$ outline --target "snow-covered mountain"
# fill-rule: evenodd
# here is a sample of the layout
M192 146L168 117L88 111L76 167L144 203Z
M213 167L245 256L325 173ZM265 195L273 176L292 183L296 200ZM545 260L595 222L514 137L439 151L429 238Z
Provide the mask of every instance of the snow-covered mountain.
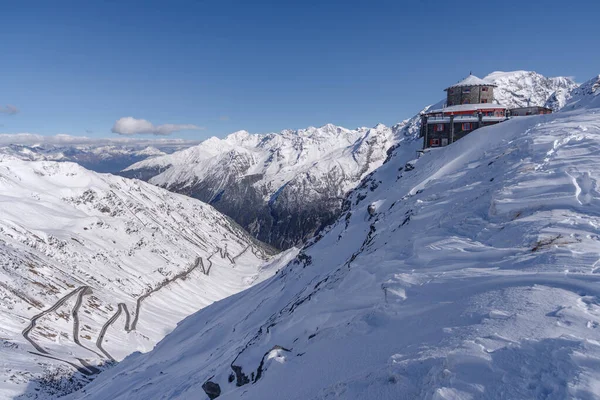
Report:
M132 355L68 399L137 399L160 398L195 399L463 399L591 399L600 397L600 278L599 272L600 208L600 111L595 90L572 98L585 106L553 114L518 118L478 130L450 146L428 151L419 159L414 159L420 141L407 139L393 150L387 162L351 193L339 220L306 245L297 258L271 279L211 306L186 319L150 353Z
M9 144L0 147L0 153L24 160L39 161L69 161L74 162L88 169L98 172L103 172L116 173L132 163L167 154L164 152L152 146L148 146L141 148L112 145L86 146L56 145L33 145Z
M565 108L565 110L573 110L583 108L588 108L595 109L600 108L600 74L584 83L570 93L571 99Z
M98 172L117 173L131 164L150 158L168 154L196 145L198 142L175 139L132 139L128 138L106 139L98 139L65 135L45 136L24 133L26 134L0 134L0 154L9 155L23 160L38 161L69 161L77 163L88 169Z
M330 124L320 127L266 134L250 134L245 131L236 132L223 139L212 138L194 147L168 155L149 159L130 166L122 173L126 176L139 178L176 192L188 195L209 203L238 222L257 238L282 249L300 244L338 217L345 194L386 159L388 150L404 140L418 135L420 119L417 115L390 128L383 125L352 130ZM554 110L563 107L567 92L578 85L568 78L546 78L534 72L494 72L485 78L497 84L496 100L510 107L526 105L529 98L532 105L543 105L550 101ZM443 100L438 103L439 107L445 104Z
M565 77L546 77L538 73L531 71L524 71L502 72L498 71L487 75L484 79L494 83L498 86L494 91L495 101L510 108L530 106L545 106L557 111L565 105L570 96L571 91L578 86L572 79Z
M27 398L34 397L40 388L58 391L82 382L80 377L96 373L99 366L111 360L118 360L135 351L148 351L182 319L201 308L246 288L273 274L278 267L277 259L265 264L272 251L249 235L230 219L204 203L142 182L106 174L93 173L73 163L22 161L9 156L0 156L0 396L3 400L24 391ZM71 373L78 369L75 382L54 379Z
M323 227L335 220L345 194L385 160L387 149L399 140L404 123L391 128L381 125L371 128L348 129L329 124L319 128L312 127L295 131L287 130L279 133L261 134L250 134L245 131L236 132L223 139L213 137L197 146L169 155L146 160L133 165L124 171L125 176L148 179L150 183L203 200L233 218L258 238L280 248L285 248L301 243Z

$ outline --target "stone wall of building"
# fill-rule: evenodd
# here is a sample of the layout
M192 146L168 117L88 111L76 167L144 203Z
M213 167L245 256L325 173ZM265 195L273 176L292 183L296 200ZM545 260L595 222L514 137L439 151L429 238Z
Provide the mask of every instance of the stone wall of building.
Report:
M447 107L451 106L465 104L492 103L493 101L493 86L472 86L470 87L466 86L464 87L455 87L447 89Z

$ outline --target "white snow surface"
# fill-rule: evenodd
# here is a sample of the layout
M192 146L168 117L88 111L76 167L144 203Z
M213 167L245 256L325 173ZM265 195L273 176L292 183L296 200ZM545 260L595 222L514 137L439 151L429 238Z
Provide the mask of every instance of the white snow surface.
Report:
M495 84L486 78L487 79L482 79L476 76L471 74L464 79L455 84L448 87L447 89L458 87L473 86L495 86Z
M216 301L238 292L272 275L296 253L294 249L269 261L264 247L229 219L202 202L166 191L144 182L89 171L73 163L23 161L3 154L0 158L0 399L7 399L23 393L25 398L43 398L60 392L39 391L41 381L73 374L75 367L84 372L94 372L95 367L111 359L120 360L134 351L147 352L185 317ZM31 322L35 315L41 315L32 327ZM106 333L102 341L99 337L104 326Z
M481 103L479 104L464 104L447 107L441 109L429 110L427 111L432 113L439 112L454 112L467 111L471 110L475 111L483 109L506 109L507 107L502 105L486 103Z
M600 395L600 113L594 92L586 94L586 106L550 115L523 117L477 130L450 146L425 152L421 158L413 160L421 142L406 140L394 150L393 156L350 195L351 205L339 221L303 249L296 259L273 277L245 291L214 304L187 318L150 353L132 355L67 399L204 399L202 385L208 381L220 385L220 399L561 399L598 399Z

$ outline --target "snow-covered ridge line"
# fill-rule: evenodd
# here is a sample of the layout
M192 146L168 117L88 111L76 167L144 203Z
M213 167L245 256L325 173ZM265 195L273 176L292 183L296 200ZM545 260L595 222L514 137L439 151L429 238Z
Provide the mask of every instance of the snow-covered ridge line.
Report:
M0 154L9 155L23 160L40 161L71 161L98 172L105 172L116 173L125 167L133 163L150 158L168 154L194 145L198 142L175 139L153 140L142 140L94 139L82 137L75 137L63 135L45 137L40 135L22 134L0 134Z
M211 138L197 146L169 155L139 162L127 168L122 175L148 180L156 185L206 201L238 222L258 238L281 248L286 248L302 242L333 220L346 192L385 160L387 148L404 136L403 123L390 128L380 124L372 128L360 128L352 130L330 124L298 130L286 130L279 133L251 134L245 131L236 132L222 139Z

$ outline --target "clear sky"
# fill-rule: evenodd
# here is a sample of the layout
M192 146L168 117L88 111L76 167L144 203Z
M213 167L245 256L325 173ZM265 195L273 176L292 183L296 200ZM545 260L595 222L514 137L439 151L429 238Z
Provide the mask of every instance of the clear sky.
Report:
M111 130L119 118L128 117L150 121L141 131L168 133L183 127L171 136L195 140L245 129L254 133L335 123L349 128L397 123L443 97L443 89L471 72L482 77L495 70L534 70L547 76L572 76L580 82L600 73L599 28L600 0L518 0L490 1L486 0L304 1L225 0L169 1L22 1L3 1L0 5L0 133L28 132L49 135L61 133L99 137L116 137ZM139 132L138 121L121 120L118 131ZM156 127L165 124L184 124L180 126Z

